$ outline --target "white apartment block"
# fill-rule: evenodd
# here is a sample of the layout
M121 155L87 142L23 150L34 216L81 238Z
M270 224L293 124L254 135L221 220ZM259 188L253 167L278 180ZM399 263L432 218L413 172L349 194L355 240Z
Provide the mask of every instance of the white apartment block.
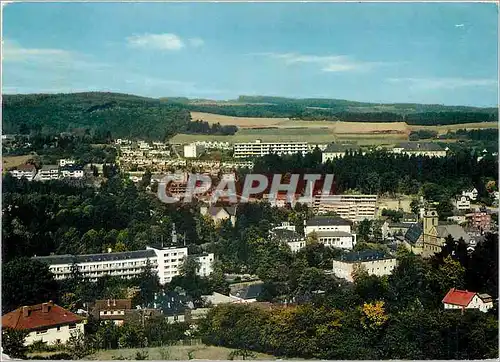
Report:
M59 167L56 165L44 165L38 172L38 173L35 178L36 179L42 181L55 180L59 179Z
M354 252L350 252L339 257L333 260L333 274L339 278L352 282L353 280L353 272L359 267L363 268L371 275L382 276L391 274L397 264L396 262L396 258L377 251L367 250L369 251Z
M336 213L340 217L355 222L361 221L365 219L371 220L375 218L377 209L377 195L349 195L346 194L342 195L316 195L314 199L313 208L319 214L330 212Z
M457 210L461 211L462 210L469 210L471 207L471 203L469 197L467 196L462 195L462 196L457 197L454 203Z
M63 178L68 178L79 179L84 177L84 171L82 167L76 166L65 166L60 168L60 176Z
M471 188L473 189L466 190L462 192L462 195L467 197L471 200L475 202L478 196L478 192L476 188Z
M190 143L192 144L184 145L184 157L187 158L196 158L200 156L203 152L204 151L204 147L200 145L194 144L196 143Z
M233 158L244 158L261 157L269 154L286 155L290 155L300 153L304 156L308 151L308 142L262 142L261 140L257 140L252 143L234 143L234 151Z
M18 179L26 178L28 181L32 181L36 175L37 173L36 169L34 165L26 164L24 165L19 166L14 170L10 171L10 174L14 177Z
M403 154L411 156L416 156L439 157L446 157L448 151L435 143L415 143L407 142L396 145L392 150L392 153L397 154Z
M116 276L128 279L135 277L141 273L149 260L150 265L157 273L161 284L169 283L173 277L179 275L179 268L188 255L188 251L187 247L148 247L144 250L127 252L94 254L88 255L56 255L40 257L34 257L34 259L47 263L50 271L54 274L56 280L67 279L71 274L71 269L74 262L78 265L80 271L84 277L92 281L96 281L100 277L105 275ZM204 254L200 256L194 256L200 263L199 275L208 276L212 271L212 265L214 258L214 254Z

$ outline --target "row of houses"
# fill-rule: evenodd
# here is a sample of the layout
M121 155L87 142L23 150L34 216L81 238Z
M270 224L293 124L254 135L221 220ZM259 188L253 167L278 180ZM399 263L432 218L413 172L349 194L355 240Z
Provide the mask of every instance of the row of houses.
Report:
M9 171L12 176L19 179L25 178L29 181L42 181L55 180L63 178L78 179L82 179L84 176L84 170L82 166L76 165L74 160L59 159L59 165L43 165L38 171L34 164L26 164L18 166L14 169Z

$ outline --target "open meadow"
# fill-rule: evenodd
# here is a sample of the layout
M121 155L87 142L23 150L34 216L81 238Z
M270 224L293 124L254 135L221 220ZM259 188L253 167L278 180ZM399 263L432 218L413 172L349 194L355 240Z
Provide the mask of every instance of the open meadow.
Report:
M433 130L441 134L462 128L471 129L498 128L497 122L471 123L454 125L432 126L421 126L409 125L403 122L385 122L377 123L373 122L311 121L293 120L286 118L271 118L237 117L198 112L191 112L192 120L204 120L211 124L218 123L222 125L236 125L239 129L235 135L230 136L178 134L171 140L175 143L186 143L198 140L223 141L232 143L237 142L250 142L260 139L264 142L276 141L280 142L291 141L304 141L312 143L326 143L344 141L354 141L361 145L390 145L407 140L411 131L424 130Z
M12 167L18 166L23 164L30 159L33 158L33 155L22 155L20 156L3 156L2 159L2 170L6 170Z

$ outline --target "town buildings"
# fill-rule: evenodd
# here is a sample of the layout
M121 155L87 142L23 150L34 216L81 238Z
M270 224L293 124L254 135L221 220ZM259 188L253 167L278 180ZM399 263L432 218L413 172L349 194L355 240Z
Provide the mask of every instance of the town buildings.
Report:
M365 219L371 220L375 218L377 209L377 195L358 195L354 194L332 195L323 195L319 194L314 197L313 208L319 214L323 214L328 212L332 212L347 220L354 222L361 221Z
M333 274L339 278L341 278L351 282L353 281L353 272L358 268L363 268L371 275L382 276L391 274L396 265L396 258L394 257L378 251L368 250L367 251L353 252L349 252L333 259Z
M458 196L454 201L454 204L455 208L459 211L469 210L471 207L471 203L469 197L464 195L460 195L462 196Z
M330 160L343 157L350 151L356 151L356 145L348 144L336 144L332 143L331 145L330 143L322 153L322 163L325 163Z
M112 321L116 325L120 326L123 325L127 318L126 314L129 314L132 310L132 299L108 299L106 300L96 300L92 307L92 311L91 313L95 319L103 321Z
M288 245L292 252L297 252L306 246L306 241L304 236L296 232L296 227L287 222L283 222L281 226L276 227L270 230L270 237L279 242L284 243Z
M17 167L13 170L10 171L10 174L14 177L18 179L24 178L28 180L28 181L32 181L36 175L37 171L35 166L31 164L25 164Z
M300 154L305 155L308 151L308 142L263 142L259 139L251 143L235 143L233 157L236 158L247 158L260 157L271 153L279 155L288 155L300 153Z
M25 345L33 344L34 342L41 341L50 345L57 343L67 343L72 334L79 333L84 334L84 318L81 317L49 301L49 302L28 306L23 306L2 316L2 328L10 328L18 330L27 330L29 333L25 340Z
M484 232L489 231L491 227L491 214L486 211L476 211L465 216L466 218L469 222L472 227Z
M236 206L232 205L233 206L219 206L212 205L208 206L200 206L200 214L209 216L213 220L216 225L219 225L222 221L226 220L230 220L230 221L234 228L236 221Z
M476 188L472 188L470 189L469 189L462 191L462 195L468 197L470 200L475 201L477 200L478 195L478 191Z
M442 301L444 309L458 309L463 311L466 309L477 309L482 312L486 312L493 307L493 301L491 296L487 294L482 294L465 290L460 290L453 288L445 295Z
M43 165L35 177L35 180L46 181L51 180L55 180L59 179L59 169L58 165Z
M446 157L447 153L442 147L435 143L415 143L408 142L404 143L401 143L392 148L392 153L397 154L404 154L410 156L416 156L439 157Z
M184 157L187 158L197 158L204 152L204 148L202 145L194 143L190 143L192 144L184 145Z

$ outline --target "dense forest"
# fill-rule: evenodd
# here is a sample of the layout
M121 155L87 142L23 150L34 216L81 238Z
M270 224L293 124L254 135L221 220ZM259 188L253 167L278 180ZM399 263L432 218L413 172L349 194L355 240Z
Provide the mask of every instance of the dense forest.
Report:
M451 107L436 105L400 104L376 104L324 99L294 99L267 97L240 97L236 103L217 102L208 104L176 98L164 99L157 99L114 93L92 92L88 93L54 94L3 95L3 134L18 134L67 132L111 133L114 138L126 137L154 139L164 139L177 133L233 134L236 130L234 126L208 127L202 124L192 125L189 111L216 113L231 116L262 117L288 117L293 119L362 122L406 122L413 125L440 125L498 121L498 112L494 108Z
M154 99L122 94L96 92L92 93L12 95L3 95L3 133L9 134L50 133L85 131L98 132L110 132L116 138L124 137L158 139L163 139L185 129L190 121L189 111L180 106Z

